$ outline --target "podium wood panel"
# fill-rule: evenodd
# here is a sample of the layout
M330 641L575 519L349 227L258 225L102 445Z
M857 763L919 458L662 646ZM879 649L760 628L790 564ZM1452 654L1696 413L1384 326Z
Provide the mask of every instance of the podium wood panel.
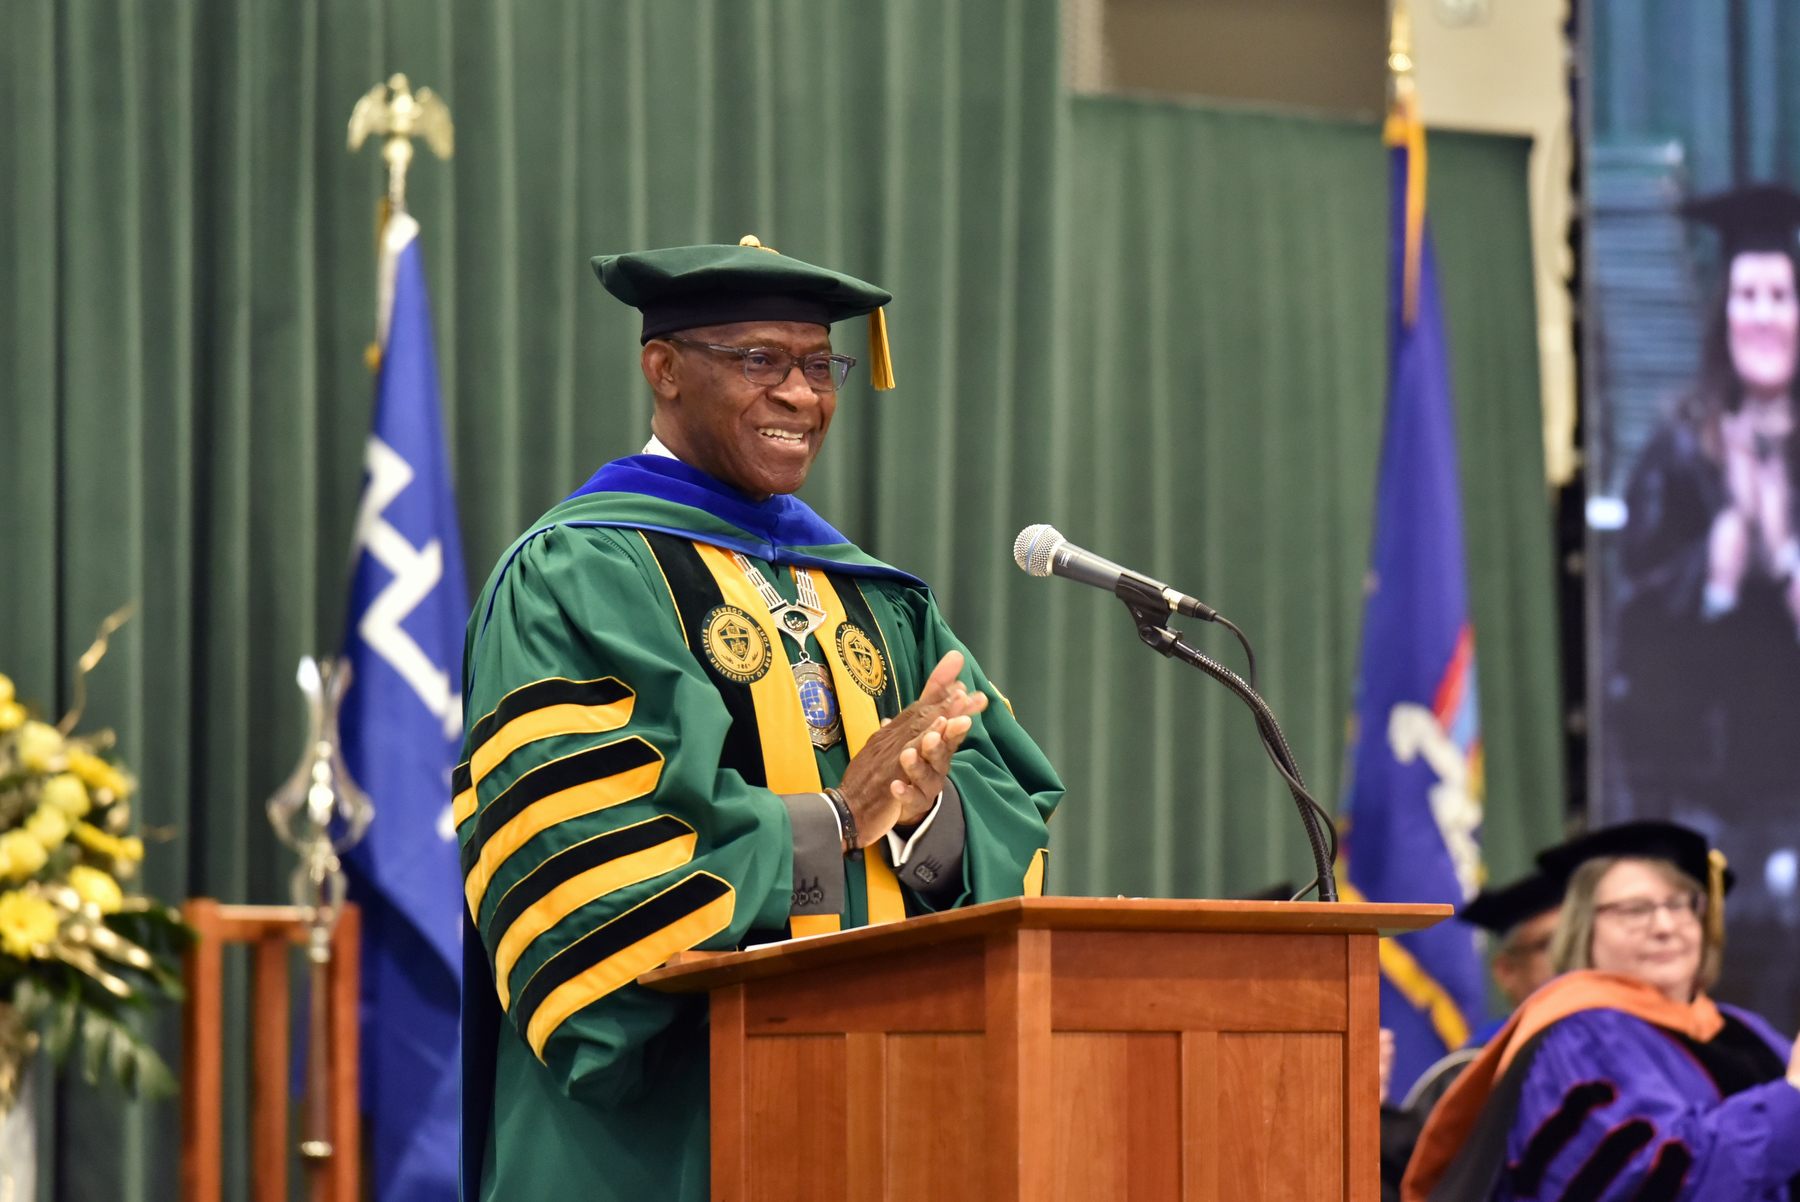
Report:
M1236 1202L1378 1198L1377 935L1432 925L1449 907L1055 899L1020 899L737 953L685 955L640 980L656 989L712 992L713 1196L718 1202L1055 1199L1059 1202Z
M939 1199L945 1202L976 1202L989 1197L982 1171L984 1152L989 1144L984 1082L986 1042L981 1034L905 1034L886 1037L888 1070L884 1120L887 1134L885 1163L877 1175L887 1183L882 1199Z
M1220 1124L1231 1136L1218 1144L1220 1194L1224 1198L1295 1202L1312 1199L1344 1197L1343 1164L1344 1039L1340 1034L1320 1032L1240 1033L1220 1033L1217 1042L1217 1087L1222 1107L1230 1109L1230 1120ZM1319 1155L1319 1149L1330 1149L1333 1155Z
M1181 1076L1180 1035L1161 1032L1058 1032L1052 1034L1051 1153L1054 1185L1049 1197L1060 1200L1107 1198L1128 1202L1181 1202L1180 1162L1176 1152L1181 1136Z

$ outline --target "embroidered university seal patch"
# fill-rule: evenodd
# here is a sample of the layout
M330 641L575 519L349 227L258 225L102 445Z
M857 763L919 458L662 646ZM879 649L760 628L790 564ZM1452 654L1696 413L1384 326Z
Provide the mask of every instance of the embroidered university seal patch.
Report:
M702 622L703 650L709 662L725 677L739 683L753 683L767 672L771 657L768 637L748 613L731 605L720 605L709 611Z
M886 670L883 657L870 637L853 623L845 622L838 627L836 638L839 655L854 682L865 692L874 697L880 697L886 682Z

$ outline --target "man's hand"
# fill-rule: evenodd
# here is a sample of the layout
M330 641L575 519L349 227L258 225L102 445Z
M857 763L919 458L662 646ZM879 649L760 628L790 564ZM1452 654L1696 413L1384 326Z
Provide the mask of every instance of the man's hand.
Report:
M943 657L924 686L920 698L882 726L853 757L838 788L855 817L858 846L867 847L896 826L920 821L930 810L948 774L950 759L972 726L972 716L985 710L988 698L981 692L970 693L958 678L965 659L955 650Z

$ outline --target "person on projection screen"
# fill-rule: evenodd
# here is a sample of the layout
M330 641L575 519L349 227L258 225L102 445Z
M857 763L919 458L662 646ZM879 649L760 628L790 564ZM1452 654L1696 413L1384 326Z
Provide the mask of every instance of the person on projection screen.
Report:
M500 560L472 611L464 660L467 736L454 791L466 891L462 1194L465 1199L702 1200L709 1196L707 999L646 989L635 978L684 949L733 949L1041 891L1049 816L1063 792L1054 770L944 619L925 583L864 553L796 497L825 438L853 359L832 351L831 323L869 314L876 387L890 387L882 289L746 242L673 248L595 259L602 285L643 314L641 370L654 396L653 436L642 453L613 461L533 525Z
M1615 671L1607 682L1628 804L1618 814L1672 818L1698 808L1732 822L1800 800L1800 741L1790 734L1800 701L1800 440L1796 440L1793 389L1800 352L1800 194L1776 185L1755 185L1689 203L1685 214L1720 231L1725 279L1705 328L1700 378L1646 445L1628 480L1626 525L1621 533Z

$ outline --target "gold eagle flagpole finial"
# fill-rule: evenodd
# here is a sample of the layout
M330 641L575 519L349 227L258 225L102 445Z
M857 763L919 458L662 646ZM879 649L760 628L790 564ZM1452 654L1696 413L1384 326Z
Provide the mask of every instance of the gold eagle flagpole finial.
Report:
M372 134L385 136L382 154L389 168L388 191L376 206L376 245L379 264L377 337L365 350L365 363L372 373L380 369L392 304L394 255L387 249L391 218L406 214L405 193L406 175L413 157L412 138L421 136L440 159L449 159L454 151L454 129L448 105L429 88L422 87L414 94L405 75L397 73L384 83L378 83L357 101L348 125L348 149L355 153ZM401 224L416 232L417 226L409 217Z
M1403 279L1403 323L1410 328L1416 316L1426 201L1426 156L1425 131L1415 83L1412 25L1408 0L1392 0L1390 15L1390 39L1387 63L1390 83L1389 109L1384 129L1384 140L1388 146L1404 148L1407 153L1405 212L1405 253Z
M384 83L379 83L358 100L348 123L348 148L356 152L370 135L386 135L382 153L389 168L388 206L391 212L404 211L405 179L413 155L411 139L422 136L439 159L450 159L454 150L454 129L448 106L431 89L422 87L414 94L405 75L397 73Z

